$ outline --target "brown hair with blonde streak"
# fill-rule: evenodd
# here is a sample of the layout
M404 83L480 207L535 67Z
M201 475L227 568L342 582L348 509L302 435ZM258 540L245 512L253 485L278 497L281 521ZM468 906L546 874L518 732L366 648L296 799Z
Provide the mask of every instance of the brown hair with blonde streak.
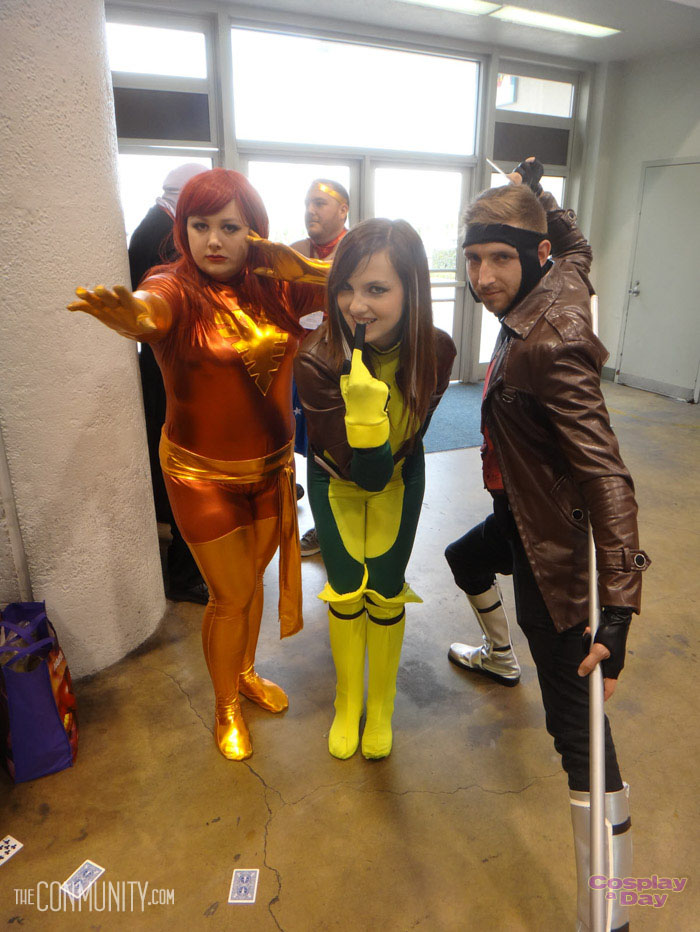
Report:
M528 187L521 185L509 184L504 186L485 190L467 207L463 217L463 224L465 228L471 224L505 224L545 234L547 233L547 218L545 210L536 195Z
M385 251L403 286L404 302L399 334L400 348L396 380L411 419L420 425L425 419L436 384L436 353L428 261L422 241L413 227L404 220L377 219L365 220L352 228L339 244L328 281L328 344L332 361L340 372L344 361L350 357L353 338L338 305L338 292L359 266L368 261L372 255ZM371 359L366 344L364 362L372 370Z

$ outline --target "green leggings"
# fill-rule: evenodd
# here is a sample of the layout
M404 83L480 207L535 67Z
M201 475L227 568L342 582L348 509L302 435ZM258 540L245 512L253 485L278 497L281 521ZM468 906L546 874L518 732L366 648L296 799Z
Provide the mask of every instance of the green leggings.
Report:
M356 592L362 585L366 568L368 575L366 587L389 599L398 595L404 587L406 567L411 554L424 493L425 481L424 451L421 442L419 447L396 466L389 482L382 491L367 491L354 482L332 477L314 461L311 450L308 459L308 491L322 555L331 587L338 594Z

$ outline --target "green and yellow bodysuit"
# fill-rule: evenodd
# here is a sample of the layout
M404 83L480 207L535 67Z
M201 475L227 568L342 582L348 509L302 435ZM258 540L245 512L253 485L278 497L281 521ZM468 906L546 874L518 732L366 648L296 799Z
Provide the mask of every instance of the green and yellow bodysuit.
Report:
M295 378L307 420L309 442L308 469L309 496L328 580L319 597L328 603L331 646L337 673L336 714L329 736L329 751L338 758L352 757L359 743L359 724L363 709L365 650L370 658L366 718L361 750L367 758L380 758L390 753L392 741L391 720L405 619L405 602L421 601L405 582L405 571L413 545L424 492L424 459L422 436L447 385L456 350L451 339L441 330L435 330L437 384L424 423L412 423L396 380L400 345L382 351L367 343L363 356L374 377L389 386L388 435L382 444L369 446L361 431L349 435L339 369L331 364L326 339L326 323L306 339L295 361Z

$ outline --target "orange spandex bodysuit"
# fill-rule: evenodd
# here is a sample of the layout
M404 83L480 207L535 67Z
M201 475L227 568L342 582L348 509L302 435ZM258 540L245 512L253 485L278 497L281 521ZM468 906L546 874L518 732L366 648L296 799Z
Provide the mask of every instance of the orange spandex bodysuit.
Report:
M216 694L216 740L224 756L241 761L253 751L240 708L238 691L267 710L279 712L288 706L284 690L254 673L254 660L263 607L262 575L280 543L280 636L296 633L301 627L301 585L293 458L294 421L291 408L292 363L298 340L267 320L263 309L240 306L233 287L217 287L218 304L225 303L227 310L216 309L213 328L196 324L188 334L177 334L178 323L184 325L187 296L175 273L166 272L149 277L139 288L164 298L172 312L172 325L165 334L148 337L162 371L167 398L167 413L159 453L174 517L198 564L211 593L202 628L204 654ZM295 315L306 313L323 298L320 288L284 286Z

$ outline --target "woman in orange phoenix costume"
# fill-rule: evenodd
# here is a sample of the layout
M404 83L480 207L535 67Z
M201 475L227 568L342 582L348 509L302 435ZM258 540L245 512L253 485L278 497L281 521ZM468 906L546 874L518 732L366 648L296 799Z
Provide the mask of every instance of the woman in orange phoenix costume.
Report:
M289 704L284 690L255 673L254 661L263 607L262 574L280 545L280 622L282 638L301 629L301 585L293 458L294 421L291 406L292 363L301 331L297 318L323 304L327 264L304 258L283 246L267 243L268 217L260 197L242 174L217 168L194 177L184 188L178 202L173 238L181 256L173 264L152 269L134 294L124 287L75 290L80 300L67 307L91 314L122 335L151 345L163 373L168 408L159 455L173 513L209 587L210 597L202 624L203 650L216 695L215 738L224 757L242 761L253 753L250 738L241 710L239 693L271 712L282 712ZM274 269L254 268L271 259ZM276 280L278 276L294 280L293 284Z

